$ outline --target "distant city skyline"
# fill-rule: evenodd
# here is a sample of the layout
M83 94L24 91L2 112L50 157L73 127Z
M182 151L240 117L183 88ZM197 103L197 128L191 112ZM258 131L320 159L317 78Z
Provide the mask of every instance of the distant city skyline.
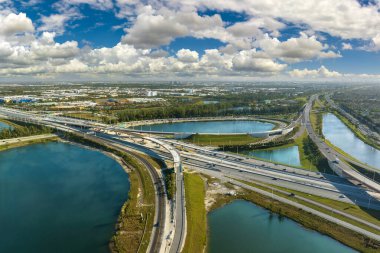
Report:
M118 81L139 80L224 80L231 81L272 80L301 81L305 80L354 81L376 81L380 76L380 0L354 0L288 0L279 1L269 0L181 0L57 0L44 1L40 0L20 1L0 0L0 82L86 80Z

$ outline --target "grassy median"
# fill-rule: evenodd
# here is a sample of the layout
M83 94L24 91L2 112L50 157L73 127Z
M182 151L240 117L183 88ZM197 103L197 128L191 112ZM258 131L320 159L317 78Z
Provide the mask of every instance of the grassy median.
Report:
M184 140L198 145L205 146L213 146L234 145L244 145L256 142L262 139L263 138L259 138L251 137L253 136L247 134L231 135L223 135L225 134L217 135L199 134L195 134L190 137Z
M155 190L148 171L141 166L135 159L129 156L122 155L124 165L130 168L128 172L131 186L127 202L123 206L120 213L116 233L112 239L111 244L111 248L112 252L146 252L149 243L153 225L155 208Z
M206 246L207 236L207 222L205 204L204 202L205 198L205 183L199 174L191 173L184 173L185 194L186 200L187 229L187 233L184 248L182 252L184 253L203 252Z

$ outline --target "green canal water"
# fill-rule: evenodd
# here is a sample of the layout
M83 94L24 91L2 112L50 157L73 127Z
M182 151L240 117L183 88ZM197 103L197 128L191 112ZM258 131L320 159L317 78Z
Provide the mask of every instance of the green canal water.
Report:
M48 143L46 144L38 144L0 152L0 252L28 253L67 252L74 253L78 252L104 253L109 252L108 245L113 234L121 206L127 199L129 188L129 181L128 176L119 164L111 158L99 152L81 148L73 145L62 143Z
M254 157L259 158L270 161L286 164L293 166L301 166L300 158L299 153L298 146L293 146L289 147L283 148L268 150L253 150L243 151L240 153Z
M150 131L169 132L208 133L246 133L268 131L274 129L274 124L266 122L245 120L228 120L224 121L197 121L187 122L167 123L147 125L136 126L135 129Z
M276 215L270 215L269 211L246 201L237 200L208 214L209 232L209 253L232 253L236 252L243 253L305 253L350 253L357 252L329 237L303 227L297 223L287 218L280 218Z

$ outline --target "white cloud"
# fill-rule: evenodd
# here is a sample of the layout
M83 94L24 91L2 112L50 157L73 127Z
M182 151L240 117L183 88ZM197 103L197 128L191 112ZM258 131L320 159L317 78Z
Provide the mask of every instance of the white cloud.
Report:
M326 51L328 48L328 46L323 44L317 40L315 36L310 37L303 33L301 33L299 38L291 38L287 40L282 42L275 38L271 38L267 36L263 39L258 41L258 46L263 49L263 51L272 57L278 58L284 61L292 63L315 58L336 58L341 56L339 54L331 51Z
M349 43L347 43L343 42L342 45L342 49L345 50L352 50L353 48L351 44Z
M269 72L276 73L280 72L286 68L286 64L280 64L273 61L272 59L264 57L259 53L254 50L250 50L240 51L237 55L233 57L232 61L233 65L233 69L239 71L265 72Z
M64 28L66 24L66 22L70 20L70 17L64 14L53 14L49 16L42 16L41 19L42 24L38 29L38 30L43 31L53 31L61 34L62 33L64 32Z
M340 73L335 71L331 71L326 68L325 66L322 66L318 69L311 69L313 70L307 69L295 69L288 72L291 77L302 78L335 78L340 77L343 75Z
M11 13L7 15L1 15L0 13L0 36L10 36L21 33L34 32L34 26L32 22L29 18L27 18L25 13L13 14L15 13Z
M188 49L182 49L177 52L177 58L180 60L178 61L190 63L193 62L197 62L199 57L198 53L196 51L192 51Z
M231 24L223 22L220 15L200 15L194 7L185 5L193 0L175 1L167 1L163 7L162 2L152 2L151 6L143 6L141 1L129 0L115 1L115 6L126 4L123 14L121 6L116 8L121 17L128 16L130 22L122 41L113 47L91 48L87 46L80 49L76 41L56 42L56 36L62 34L73 19L83 18L76 5L89 4L93 8L109 10L114 7L107 1L64 0L58 7L60 13L41 17L36 30L30 19L24 14L0 13L0 74L6 76L19 75L48 76L71 73L86 75L157 76L171 77L182 76L206 77L211 76L225 77L232 76L278 76L284 74L290 63L317 59L341 57L334 47L328 45L309 23L299 35L282 41L279 36L285 25L285 19L280 19L275 15L269 15L270 10L256 10L255 14L244 21ZM177 37L191 36L197 38L213 38L225 43L221 48L205 50L204 54L185 48L170 54L159 47L170 44ZM319 69L295 69L288 72L289 76L299 78L334 78L347 76L321 66ZM365 50L380 50L380 35L371 37L371 45ZM241 0L246 12L253 15L253 7L259 4L252 1ZM242 8L234 0L225 2L227 9ZM219 6L219 0L206 3L213 6ZM342 49L348 50L350 43L342 43ZM199 1L205 5L205 1ZM248 4L252 5L249 9Z
M112 0L62 0L57 4L64 6L81 5L85 4L95 9L104 10L108 10L112 9L114 5Z
M380 21L379 4L374 4L362 5L356 0L310 0L306 1L302 0L267 0L263 1L241 0L221 0L217 1L203 0L170 0L171 6L188 6L200 8L209 8L219 10L232 10L240 13L243 12L256 17L267 17L278 18L296 24L305 25L316 31L326 32L333 36L337 36L344 39L358 39L373 40L379 33Z
M176 38L189 35L200 38L210 37L211 38L215 37L220 38L220 32L224 32L223 23L219 15L207 16L200 16L195 12L175 12L165 8L159 10L155 10L149 5L142 8L134 23L131 28L125 29L127 33L122 39L122 42L133 45L137 48L151 48L169 44L172 41Z

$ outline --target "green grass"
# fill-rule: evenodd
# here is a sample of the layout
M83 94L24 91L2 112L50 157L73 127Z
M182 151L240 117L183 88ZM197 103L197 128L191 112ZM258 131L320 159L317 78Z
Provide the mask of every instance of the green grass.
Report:
M124 154L122 156L124 164L132 170L128 172L130 183L130 189L127 202L123 206L120 213L118 223L116 234L112 238L111 248L112 252L146 252L147 248L149 244L154 220L155 200L155 190L149 172L133 158Z
M244 145L256 142L260 140L262 140L262 138L256 138L251 136L247 134L235 135L215 135L199 134L195 134L190 137L184 140L198 145L216 146L231 145Z
M310 194L305 193L273 185L262 186L255 183L238 180L244 183L268 192L272 192L272 189L274 189L274 194L285 198L306 206L339 219L347 222L379 235L380 231L375 229L355 220L353 220L337 213L333 213L326 209L306 201L295 198L283 193L276 191L278 189L284 191L288 193L293 193L298 196L318 202L327 206L335 208L339 210L358 217L364 220L377 224L379 224L378 217L380 217L380 212L375 210L369 210L365 209L363 210L358 206L329 199ZM349 210L349 212L346 211Z
M318 171L318 170L315 165L311 163L312 162L308 160L305 154L305 152L303 148L303 142L304 138L307 138L307 133L305 130L304 132L301 136L296 139L295 138L295 143L298 147L300 158L301 165L305 168L312 171Z
M91 113L67 113L63 115L65 116L75 118L84 119L88 120L101 121L102 119L101 117L94 115Z
M161 171L164 178L165 187L167 192L167 196L169 200L173 199L175 192L176 187L175 174L174 168L172 168L168 167L168 162L146 155L140 155L142 156L152 164L157 170Z
M58 141L59 139L59 137L48 137L48 138L32 140L24 141L22 141L10 144L0 145L0 151L3 151L8 149L21 147L30 145L35 144L42 143L46 143L52 141Z
M271 186L297 195L314 201L336 209L346 213L357 217L363 220L368 221L379 226L380 227L380 210L369 209L352 204L338 201L306 193L277 186ZM380 232L377 231L378 235Z
M206 246L207 234L207 222L205 204L204 202L205 198L205 184L203 180L200 175L192 173L184 173L185 192L186 202L187 228L187 233L183 253L203 252Z

